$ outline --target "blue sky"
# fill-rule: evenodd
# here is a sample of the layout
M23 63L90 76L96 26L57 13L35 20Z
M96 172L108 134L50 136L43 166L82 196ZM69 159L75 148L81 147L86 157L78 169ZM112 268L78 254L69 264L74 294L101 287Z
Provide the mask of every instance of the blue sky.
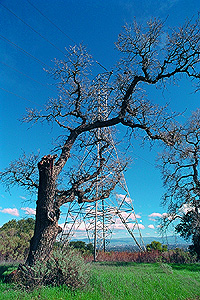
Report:
M53 58L62 59L66 47L82 42L86 45L93 57L109 70L117 61L117 52L114 45L123 25L132 21L134 17L140 22L144 22L153 17L158 17L166 21L167 26L178 26L183 23L185 19L195 16L199 8L199 0L113 0L59 0L55 1L51 0L29 1L62 30L62 32L41 15L27 0L1 0L0 11L1 18L0 41L1 56L0 61L0 97L1 101L0 114L0 133L1 145L0 151L1 155L0 166L1 170L8 166L9 162L19 157L23 150L28 153L40 151L41 156L48 154L52 146L52 140L58 133L56 129L43 125L38 125L31 127L21 123L20 119L25 113L26 107L34 107L39 109L47 102L48 98L56 96L56 90L51 79L43 69L53 68ZM133 140L130 152L133 161L125 175L136 214L140 216L138 220L141 225L141 231L144 236L155 236L157 232L157 221L166 210L159 205L164 191L159 170L155 168L155 159L159 150L156 145L150 152L148 147L142 148L139 143ZM162 94L154 89L150 93L150 98L156 103L162 104L168 102L173 110L182 111L186 110L185 115L186 117L199 106L198 94L193 93L192 84L183 80L176 86L170 87ZM12 218L18 219L29 215L35 208L36 195L32 197L32 202L28 201L31 197L23 190L15 187L9 194L2 185L0 191L0 226Z

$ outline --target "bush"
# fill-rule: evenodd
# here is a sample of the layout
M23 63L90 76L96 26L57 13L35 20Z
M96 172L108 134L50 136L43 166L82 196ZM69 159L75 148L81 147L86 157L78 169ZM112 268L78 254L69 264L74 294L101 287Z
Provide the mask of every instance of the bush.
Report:
M176 250L172 250L161 252L158 250L152 250L149 252L118 252L110 251L112 252L107 252L99 251L97 256L97 260L100 261L115 261L128 262L149 263L161 262L164 263L193 263L196 261L196 257L191 255L187 252L182 249L178 248L174 249ZM91 261L93 260L93 256L91 255L86 255L84 257L86 261Z
M171 266L169 264L161 262L160 264L159 262L159 265L162 271L167 274L173 274L173 270Z
M37 286L48 285L55 286L66 285L73 290L79 288L83 288L87 284L89 277L89 264L86 264L80 254L74 249L69 248L62 251L58 250L55 250L52 256L46 263L38 262L32 267L24 265L20 265L17 272L14 273L12 280L17 283L21 286L29 289Z
M180 264L188 263L192 263L196 261L196 257L191 255L190 254L190 253L183 250L184 249L177 248L174 250L170 251L170 259L172 263L182 263Z

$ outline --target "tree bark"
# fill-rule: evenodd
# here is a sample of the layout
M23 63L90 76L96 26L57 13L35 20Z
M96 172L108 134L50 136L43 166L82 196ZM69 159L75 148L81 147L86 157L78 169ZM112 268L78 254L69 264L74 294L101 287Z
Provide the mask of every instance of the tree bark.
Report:
M39 173L39 180L38 197L36 211L36 219L34 235L30 243L30 248L28 257L25 263L30 266L34 265L36 261L46 261L51 254L56 238L58 234L62 229L58 226L58 222L60 214L59 206L56 200L56 194L55 192L57 175L56 177L54 170L54 162L55 156L47 155L49 156L44 156L38 165Z

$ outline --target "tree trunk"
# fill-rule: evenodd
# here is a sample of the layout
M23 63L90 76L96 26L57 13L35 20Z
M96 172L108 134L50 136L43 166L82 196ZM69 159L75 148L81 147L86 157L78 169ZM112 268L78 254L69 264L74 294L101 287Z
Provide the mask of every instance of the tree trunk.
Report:
M36 211L36 221L35 226L34 235L30 243L30 248L28 257L25 263L30 266L35 264L38 261L46 261L51 254L57 236L61 229L58 225L58 220L60 215L60 211L55 195L56 176L54 170L54 162L55 156L47 155L49 156L44 156L38 165L39 173L39 180L38 197Z

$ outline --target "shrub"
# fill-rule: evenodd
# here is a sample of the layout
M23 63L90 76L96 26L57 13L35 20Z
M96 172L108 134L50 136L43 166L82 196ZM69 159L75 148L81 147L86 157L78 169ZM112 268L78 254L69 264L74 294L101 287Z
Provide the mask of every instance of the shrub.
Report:
M160 264L159 262L159 265L162 271L167 274L173 274L173 270L171 266L169 264L161 262Z
M193 263L196 261L196 257L191 255L190 254L189 252L185 252L183 249L177 248L178 249L161 252L158 250L152 250L149 252L118 252L110 251L112 252L107 252L99 251L97 256L97 260L100 261L115 261L128 262L149 263L153 263L157 262L161 263ZM84 259L87 261L91 261L93 260L93 256L91 255L84 255Z
M196 257L192 256L189 252L184 251L183 249L177 248L174 250L170 251L170 261L173 263L179 263L183 264L186 263L192 263L196 261Z
M38 262L32 267L24 265L20 265L17 272L14 273L12 280L17 283L21 286L29 289L37 286L48 285L55 286L66 285L73 290L79 288L83 288L87 284L89 277L89 264L86 264L80 254L74 249L69 248L62 250L55 250L52 256L46 263Z

